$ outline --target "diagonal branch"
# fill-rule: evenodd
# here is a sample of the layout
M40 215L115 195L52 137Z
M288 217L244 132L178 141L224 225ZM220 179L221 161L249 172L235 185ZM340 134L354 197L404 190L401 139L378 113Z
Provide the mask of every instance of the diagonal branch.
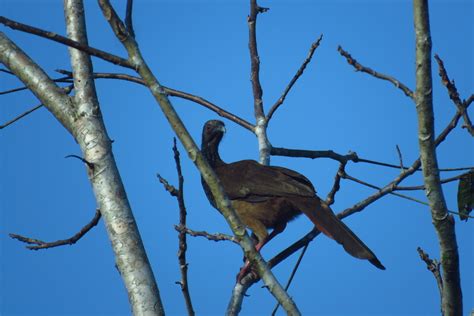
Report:
M30 114L43 106L43 104L40 104L28 110L16 117L10 120L2 125L0 125L0 130L18 121L24 117ZM63 88L65 92L69 94L72 90L73 89L73 85L70 85L70 86Z
M167 95L155 76L145 61L137 44L133 38L126 32L124 32L125 28L122 22L108 0L99 0L99 4L104 16L107 20L115 34L127 50L131 60L133 60L136 66L136 70L144 81L166 117L177 136L185 148L190 158L199 170L204 180L208 185L215 199L218 208L224 216L236 237L245 255L256 269L257 273L261 277L271 294L280 302L287 312L296 315L300 314L297 307L294 302L284 290L268 267L265 261L255 248L253 242L247 233L245 227L241 222L231 205L222 188L217 177L205 159L170 102Z
M421 260L425 262L426 265L428 270L431 271L437 283L439 291L441 302L443 299L443 283L441 275L440 263L435 259L430 259L428 254L424 252L422 248L421 247L417 247L417 251L419 254Z
M303 73L307 65L308 65L312 58L316 49L318 48L323 37L322 34L311 46L308 55L286 88L281 96L277 101L271 108L268 113L266 118L267 124L271 119L275 112L285 100L287 95L293 86L299 78Z
M35 111L43 106L43 104L38 104L40 105L35 106L16 117L8 121L2 125L0 125L0 130L18 121L24 117Z
M364 72L369 74L377 78L391 82L393 84L398 88L404 92L404 94L414 100L414 93L405 85L395 78L378 72L368 67L366 67L357 62L351 55L340 46L338 46L338 51L342 56L346 58L347 62L351 65L358 71Z
M328 194L326 200L327 205L332 205L335 201L335 196L338 191L339 191L340 187L340 181L343 176L345 173L345 168L346 164L345 162L341 162L335 177L333 186L331 190Z
M439 67L439 75L443 84L447 87L449 97L453 102L457 108L460 113L461 111L465 124L463 127L466 127L469 133L474 137L474 127L470 119L464 103L460 98L459 94L455 85L454 80L452 82L449 78L443 62L439 56L436 53L434 57L437 62Z
M126 59L117 56L95 48L82 44L78 42L52 32L47 31L31 26L18 22L14 21L0 15L0 23L15 30L17 30L35 35L72 47L85 52L91 55L121 66L127 68L133 69L133 65Z
M199 96L178 90L162 86L166 94L173 97L178 97L194 102L203 106L219 115L232 121L252 132L255 130L255 126L250 123L242 118L234 114L227 111L213 103ZM140 84L146 86L144 80L138 77L126 74L114 73L94 73L93 76L97 79L116 79L128 81ZM72 73L68 71L64 70L56 70L62 74L69 75L72 79Z
M51 248L66 245L73 245L78 241L86 234L95 226L97 225L101 217L100 209L97 209L95 214L92 220L86 225L77 233L71 237L67 239L59 240L52 242L47 242L40 240L22 236L17 234L9 234L10 238L16 239L22 242L29 244L33 244L36 246L27 246L25 247L31 250L37 250Z

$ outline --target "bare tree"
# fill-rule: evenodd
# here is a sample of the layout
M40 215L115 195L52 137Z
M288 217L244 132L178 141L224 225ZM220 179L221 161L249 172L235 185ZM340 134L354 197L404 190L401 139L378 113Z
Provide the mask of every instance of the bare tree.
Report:
M159 176L166 190L177 199L180 211L180 221L176 228L179 235L179 264L181 271L180 285L189 315L195 315L188 283L186 253L186 235L203 236L211 240L229 240L238 244L256 272L247 275L235 284L228 306L227 315L235 315L239 313L248 289L260 279L288 315L300 315L298 308L287 290L309 243L320 234L316 228L266 262L255 249L253 242L226 196L216 176L205 159L170 101L169 97L178 97L194 102L241 126L255 135L258 143L260 164L270 164L271 155L278 156L333 159L339 163L332 188L325 199L328 205L333 204L343 179L376 189L375 193L337 214L341 219L359 212L387 195L392 195L429 205L440 246L440 264L433 260L419 247L420 256L434 275L439 288L442 315L461 315L463 306L459 267L459 260L453 214L459 213L448 209L442 189L442 184L466 178L466 173L449 178L441 179L436 155L437 149L462 118L467 131L472 135L474 131L467 110L474 99L472 95L464 100L460 98L453 81L450 81L441 59L436 56L440 71L440 76L457 110L451 121L439 134L435 134L432 104L431 43L427 0L414 0L414 9L416 40L416 87L415 92L393 76L383 74L361 64L340 46L337 50L347 62L358 71L389 82L399 89L416 105L419 128L418 132L420 157L407 167L404 163L402 154L397 145L399 165L363 158L354 153L342 154L329 150L305 150L273 147L266 133L269 123L309 64L322 40L322 35L311 44L308 54L275 103L266 112L263 101L263 89L260 79L260 60L257 44L257 17L269 9L258 5L256 0L250 0L250 12L248 16L250 68L255 120L253 124L200 96L161 85L142 54L136 39L132 20L133 0L128 0L123 22L108 0L98 0L103 15L128 54L126 59L88 45L83 4L83 0L64 0L64 9L67 31L66 37L1 17L0 23L11 28L58 42L69 47L71 71L59 70L63 77L54 80L5 34L0 32L0 61L7 68L3 70L22 80L24 88L7 90L3 93L14 93L22 89L28 89L40 100L41 104L0 126L5 128L43 106L51 113L74 138L82 153L82 157L71 155L83 161L97 202L97 211L92 221L71 238L49 242L13 234L9 236L32 245L27 247L35 250L75 243L103 218L115 255L116 265L128 292L132 312L136 315L163 315L165 311L154 275L144 247L115 161L109 136L103 120L94 81L104 79L124 80L145 86L151 93L189 157L211 189L217 205L233 232L234 236L196 231L187 227L184 193L184 178L176 142L173 148L178 176L178 189ZM371 184L348 174L346 165L360 163L400 169L400 174L384 186ZM276 278L271 269L302 248L304 249L285 289ZM93 72L91 56L134 71L136 76L123 73ZM401 186L401 182L417 172L423 171L424 184L417 186ZM410 190L424 190L428 199L427 203L401 193ZM65 88L59 86L63 81L71 85ZM472 206L468 204L467 219ZM468 166L457 171L470 170Z

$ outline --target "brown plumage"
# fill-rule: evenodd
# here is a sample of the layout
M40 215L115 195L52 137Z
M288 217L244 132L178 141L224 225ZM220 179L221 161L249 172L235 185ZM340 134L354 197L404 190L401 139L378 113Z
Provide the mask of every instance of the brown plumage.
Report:
M373 265L380 269L386 269L375 255L344 223L337 218L327 204L318 197L312 183L304 176L295 171L286 168L273 166L264 166L253 160L243 160L227 164L219 156L218 147L225 131L224 123L217 120L210 120L205 124L203 129L201 150L218 177L224 190L241 220L256 236L258 240L256 247L259 251L265 243L284 230L287 223L303 212L320 231L343 246L348 253L357 258L369 260ZM211 204L216 207L212 194L206 183L202 181L205 192ZM266 231L270 228L274 229L271 234Z

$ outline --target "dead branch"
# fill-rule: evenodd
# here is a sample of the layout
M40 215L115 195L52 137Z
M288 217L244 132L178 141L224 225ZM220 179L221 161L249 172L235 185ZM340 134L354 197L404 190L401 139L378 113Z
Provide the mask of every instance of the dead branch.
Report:
M457 108L459 112L461 112L463 118L465 123L463 127L467 128L468 132L474 137L474 126L473 126L467 111L466 112L466 107L463 101L461 100L453 79L452 82L449 78L443 62L439 56L435 53L434 57L438 64L439 70L439 75L441 79L443 85L447 88L449 97L453 102Z
M439 291L441 302L443 299L443 283L441 275L440 267L440 263L435 259L430 259L429 255L423 251L422 247L417 247L417 250L419 254L421 260L425 262L428 270L433 274L437 283Z
M338 51L342 56L346 58L347 62L357 70L355 71L359 71L367 73L377 78L388 81L395 85L398 88L404 92L404 94L414 100L414 93L405 85L395 78L378 72L368 67L366 67L357 62L351 55L340 46L338 46Z
M221 233L211 234L205 231L198 231L185 227L181 227L177 225L175 225L175 229L179 232L184 232L189 235L195 237L203 237L209 240L217 242L220 241L230 241L239 244L238 240L233 236Z
M330 206L331 205L335 202L335 196L338 191L339 191L340 187L340 181L342 177L345 173L345 169L346 163L342 162L339 166L338 170L335 176L334 183L332 188L328 194L326 199L326 203Z
M293 86L303 73L307 65L308 65L312 58L316 49L318 48L323 37L323 35L319 35L321 36L311 45L308 55L290 82L285 89L281 96L271 108L268 113L266 119L267 124L271 119L276 110L282 105L285 100L287 95Z
M12 238L28 244L33 244L36 246L27 246L25 247L31 250L37 250L50 248L67 245L73 245L78 241L86 234L95 226L97 225L100 219L101 215L100 211L98 208L92 220L87 224L77 233L71 237L67 239L59 240L52 242L47 242L37 239L30 238L15 234L10 233L9 236Z

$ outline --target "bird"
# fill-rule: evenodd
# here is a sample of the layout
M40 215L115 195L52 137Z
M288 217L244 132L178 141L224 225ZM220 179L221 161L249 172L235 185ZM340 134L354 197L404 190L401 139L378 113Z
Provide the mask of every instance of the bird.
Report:
M201 152L215 173L234 210L244 225L253 232L252 236L256 239L255 250L260 251L263 246L286 228L288 222L303 214L309 218L319 231L343 246L346 252L354 257L367 260L377 268L385 270L383 265L372 251L357 237L355 233L336 216L327 203L319 198L313 185L305 176L293 170L282 167L265 165L261 164L254 160L242 160L230 163L223 162L219 154L219 146L226 131L224 123L219 120L209 120L204 124L202 134ZM210 203L214 208L218 209L211 191L206 182L201 178L203 189ZM242 278L249 268L248 261L237 278L238 282ZM269 234L268 229L273 229Z

